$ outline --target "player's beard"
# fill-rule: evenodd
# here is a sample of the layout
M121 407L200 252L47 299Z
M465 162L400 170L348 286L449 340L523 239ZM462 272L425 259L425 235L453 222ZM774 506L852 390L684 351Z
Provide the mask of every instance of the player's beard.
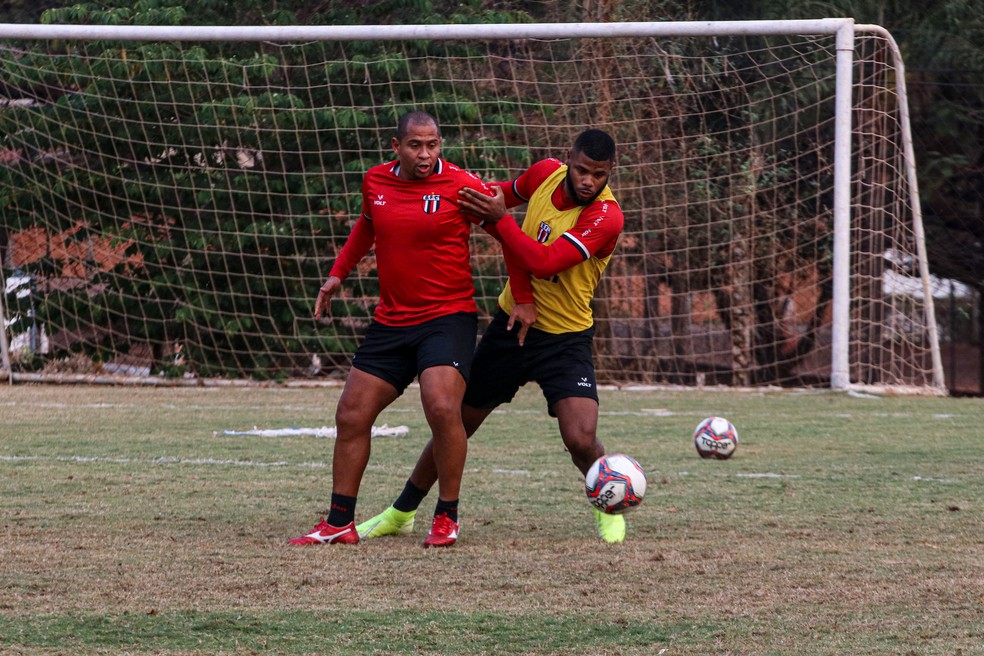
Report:
M587 199L582 199L576 191L569 167L565 176L565 182L568 195L576 205L584 207L589 205L595 201L605 188L605 185L601 185L597 192Z

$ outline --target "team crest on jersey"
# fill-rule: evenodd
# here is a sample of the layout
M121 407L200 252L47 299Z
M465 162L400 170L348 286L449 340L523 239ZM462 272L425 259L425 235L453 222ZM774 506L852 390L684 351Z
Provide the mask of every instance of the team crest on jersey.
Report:
M551 225L550 227L546 222L541 222L538 229L536 239L539 243L544 244L547 242L552 231Z
M441 198L440 194L428 194L423 196L423 209L426 214L433 214L438 212Z

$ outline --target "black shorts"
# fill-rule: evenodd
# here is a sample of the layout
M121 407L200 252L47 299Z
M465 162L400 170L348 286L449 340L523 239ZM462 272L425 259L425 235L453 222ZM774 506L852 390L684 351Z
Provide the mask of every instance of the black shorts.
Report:
M370 324L363 341L353 357L353 367L389 382L401 394L417 375L426 369L435 366L454 366L467 382L471 369L477 332L477 313L455 313L412 326L387 326L374 321Z
M511 401L518 389L530 381L537 381L546 400L551 414L554 403L566 398L580 397L598 400L592 349L595 327L573 333L553 334L530 328L523 347L518 346L516 331L510 332L506 330L508 315L500 309L484 334L476 350L464 403L476 408L490 409Z

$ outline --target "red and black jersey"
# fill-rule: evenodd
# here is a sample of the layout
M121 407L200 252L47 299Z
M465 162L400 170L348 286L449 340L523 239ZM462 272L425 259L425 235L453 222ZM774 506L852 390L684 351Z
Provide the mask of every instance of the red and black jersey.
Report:
M491 191L479 178L442 159L438 161L433 173L425 179L404 180L399 177L399 160L373 167L364 176L362 187L362 213L329 273L343 280L374 245L380 288L380 300L373 318L383 324L393 326L415 325L438 317L460 312L476 312L469 246L471 222L459 208L457 191L466 185L491 195Z

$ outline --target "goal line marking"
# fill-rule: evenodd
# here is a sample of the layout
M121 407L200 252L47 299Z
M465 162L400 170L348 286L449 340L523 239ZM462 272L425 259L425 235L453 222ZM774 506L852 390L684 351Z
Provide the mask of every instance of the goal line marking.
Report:
M291 437L298 436L313 436L319 438L333 439L337 437L337 431L334 426L308 427L291 427L285 428L263 429L254 426L253 429L239 431L235 430L213 431L212 436L216 437L220 435L227 436ZM380 426L373 426L371 430L371 437L389 436L396 437L401 437L409 434L409 427L404 425L394 426L384 424Z

